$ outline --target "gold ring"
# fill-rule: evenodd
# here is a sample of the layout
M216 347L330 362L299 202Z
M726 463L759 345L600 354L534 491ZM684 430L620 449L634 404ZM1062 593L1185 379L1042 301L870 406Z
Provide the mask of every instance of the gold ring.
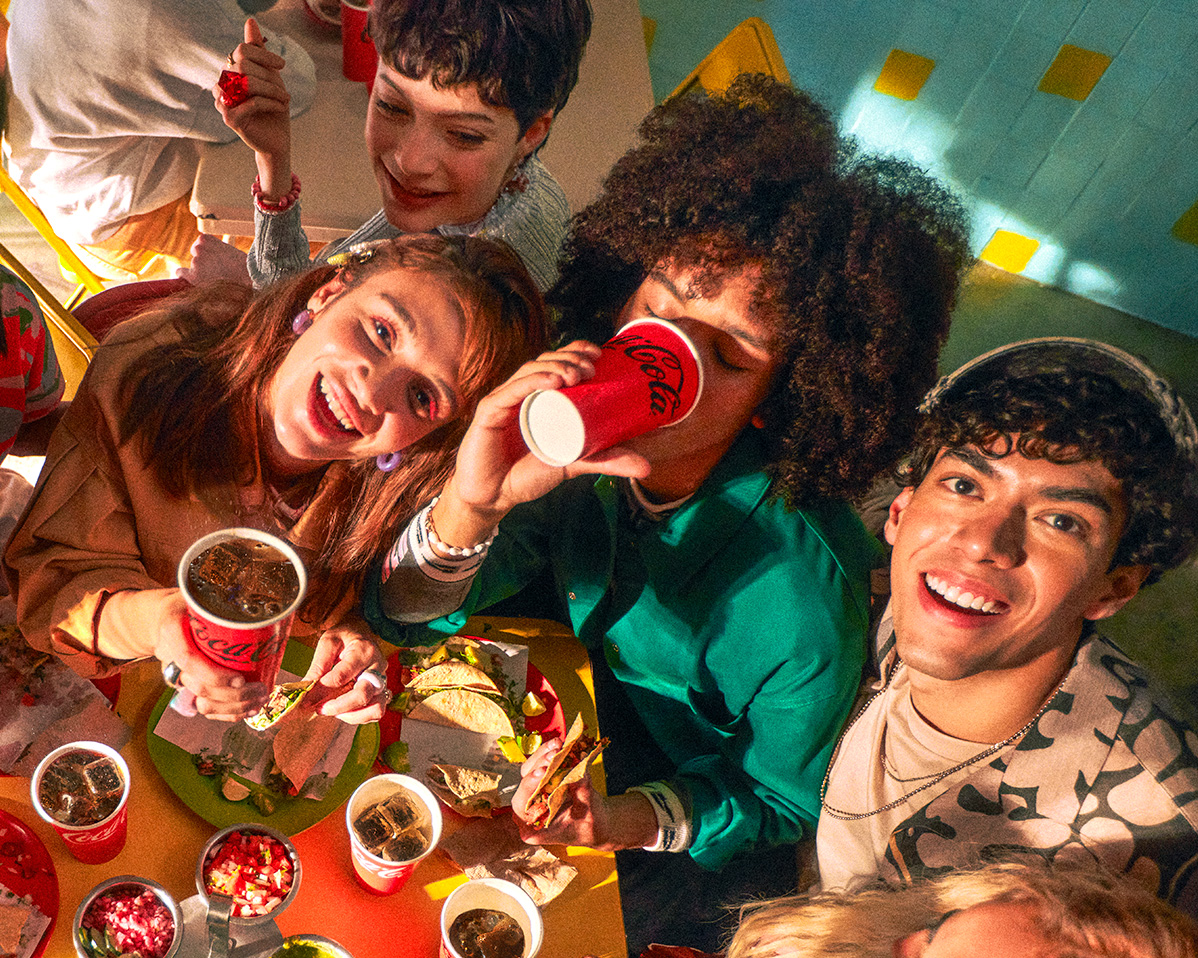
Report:
M228 55L226 59L226 62L229 67L233 67L235 65L234 56L236 49Z

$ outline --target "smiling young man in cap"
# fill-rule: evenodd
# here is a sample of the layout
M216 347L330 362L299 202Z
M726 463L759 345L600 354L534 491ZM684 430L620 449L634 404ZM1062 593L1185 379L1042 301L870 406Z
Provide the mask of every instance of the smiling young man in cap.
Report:
M1186 406L1152 370L1120 350L1093 341L1055 339L1020 342L988 353L941 381L924 402L916 449L906 465L884 529L892 549L890 602L876 633L880 678L873 696L844 731L825 784L816 846L823 888L852 890L876 878L902 882L1010 853L1090 857L1133 875L1193 913L1198 903L1198 737L1173 717L1142 671L1095 631L1094 622L1116 613L1142 586L1189 557L1198 535L1198 434Z

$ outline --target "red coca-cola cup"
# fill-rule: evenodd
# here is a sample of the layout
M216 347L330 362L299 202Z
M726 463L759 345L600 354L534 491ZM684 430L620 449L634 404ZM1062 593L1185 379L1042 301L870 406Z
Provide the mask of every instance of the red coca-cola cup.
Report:
M638 319L627 324L602 347L602 355L596 360L594 377L572 387L534 392L523 401L518 419L526 445L541 460L552 466L563 466L657 428L672 426L686 418L697 404L702 393L703 369L696 349L679 327L658 319Z
M341 0L341 20L343 73L346 78L353 81L372 83L377 69L377 51L368 31L368 13L370 0Z
M350 841L352 862L356 878L363 888L376 895L391 895L402 889L420 862L429 855L439 842L442 829L442 818L438 800L424 784L410 776L388 773L371 777L358 786L346 804L346 825Z
M127 834L127 804L130 786L129 767L118 751L102 742L78 741L60 746L52 751L37 765L31 780L32 804L40 816L54 828L72 855L81 862L92 864L107 862L116 856L125 845Z
M193 644L213 663L242 673L248 682L261 682L271 687L275 684L293 619L306 593L307 577L304 564L291 545L276 536L255 529L234 527L214 532L199 539L183 554L178 567L178 583L188 607L185 628ZM252 553L246 565L241 554L245 548Z

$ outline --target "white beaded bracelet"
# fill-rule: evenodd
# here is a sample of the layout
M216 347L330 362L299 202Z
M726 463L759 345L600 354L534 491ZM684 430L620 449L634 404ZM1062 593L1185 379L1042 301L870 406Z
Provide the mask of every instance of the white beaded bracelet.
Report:
M498 528L494 529L489 538L470 547L463 548L449 545L439 538L435 530L431 513L433 509L439 500L439 496L433 498L425 512L425 530L429 543L444 554L455 557L466 557L479 555L488 549L494 541L498 533Z

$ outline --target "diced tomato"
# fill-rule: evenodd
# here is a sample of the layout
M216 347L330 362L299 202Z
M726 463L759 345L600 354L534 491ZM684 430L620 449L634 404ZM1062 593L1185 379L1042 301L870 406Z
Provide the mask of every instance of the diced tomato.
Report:
M267 913L277 907L291 887L294 873L294 865L284 845L272 837L259 833L238 831L230 833L222 844L211 851L204 871L206 890L230 895L234 900L233 913L241 917L249 917ZM271 888L279 890L280 895L268 895Z

